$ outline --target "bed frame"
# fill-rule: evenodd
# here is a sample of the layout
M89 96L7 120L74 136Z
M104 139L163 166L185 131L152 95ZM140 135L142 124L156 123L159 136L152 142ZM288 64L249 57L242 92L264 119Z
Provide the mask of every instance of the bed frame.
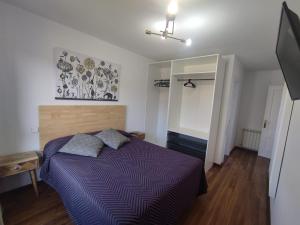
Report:
M43 150L45 145L47 142L56 138L71 135L78 133L83 133L96 131L111 128L116 129L125 130L126 118L126 106L120 105L114 105L110 106L104 105L100 106L82 105L52 105L46 106L39 106L39 128L40 146L40 150Z

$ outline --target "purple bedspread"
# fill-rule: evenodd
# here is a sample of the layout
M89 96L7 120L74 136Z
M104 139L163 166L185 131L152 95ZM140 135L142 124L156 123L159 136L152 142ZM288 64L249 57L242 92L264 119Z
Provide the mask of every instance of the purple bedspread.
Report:
M163 225L176 224L179 217L190 206L199 194L206 192L206 181L202 161L198 159L142 141L132 137L130 142L126 144L118 150L114 150L107 147L103 149L98 158L79 156L57 152L71 137L64 137L52 141L47 144L44 151L44 162L41 171L41 178L55 189L60 195L64 204L75 224L88 225L123 225L127 224L154 225Z

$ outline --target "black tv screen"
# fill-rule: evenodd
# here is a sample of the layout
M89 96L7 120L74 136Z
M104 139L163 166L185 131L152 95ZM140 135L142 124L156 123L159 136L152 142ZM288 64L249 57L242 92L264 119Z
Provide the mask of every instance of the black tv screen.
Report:
M278 39L276 51L277 56L280 65L292 100L296 100L300 99L300 21L298 16L288 8L287 4L284 2L283 4L281 16L280 26L278 35Z

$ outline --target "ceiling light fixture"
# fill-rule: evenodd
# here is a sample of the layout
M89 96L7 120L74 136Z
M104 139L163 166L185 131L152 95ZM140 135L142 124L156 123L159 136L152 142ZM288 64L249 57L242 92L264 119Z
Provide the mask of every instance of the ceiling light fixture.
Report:
M159 33L157 32L152 32L152 31L147 29L145 30L145 34L149 35L153 35L160 36L162 40L169 39L177 40L185 44L187 45L185 46L191 46L192 42L192 41L190 38L185 40L186 39L179 38L172 36L174 35L175 21L176 15L178 11L178 6L176 1L174 0L170 2L167 9L166 22L164 30L160 31Z
M185 41L186 46L191 46L192 42L192 40L190 38Z
M176 1L174 0L170 2L168 6L167 11L169 15L176 15L178 11L178 5Z

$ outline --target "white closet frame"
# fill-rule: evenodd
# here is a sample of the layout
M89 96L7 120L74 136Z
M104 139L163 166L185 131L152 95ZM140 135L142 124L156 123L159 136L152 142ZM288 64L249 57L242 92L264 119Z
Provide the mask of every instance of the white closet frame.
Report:
M150 133L157 129L153 127L155 123L155 108L159 111L157 104L152 102L155 98L157 99L158 94L153 93L153 80L161 76L155 72L155 67L160 68L160 65L170 64L170 85L166 119L167 121L167 129L164 130L166 138L168 130L180 133L199 138L208 140L205 164L205 170L207 171L214 163L215 152L217 141L222 98L225 67L225 64L220 54L214 54L216 55L211 55L196 57L153 63L149 65L148 84L148 92L146 126L146 141L148 136L152 136L149 141L161 145L152 140L154 135ZM181 87L184 83L179 83L176 79L203 78L214 78L212 101L211 115L209 119L210 121L208 132L203 132L200 130L194 130L182 128L174 124L179 123L180 112L177 107L181 104Z

